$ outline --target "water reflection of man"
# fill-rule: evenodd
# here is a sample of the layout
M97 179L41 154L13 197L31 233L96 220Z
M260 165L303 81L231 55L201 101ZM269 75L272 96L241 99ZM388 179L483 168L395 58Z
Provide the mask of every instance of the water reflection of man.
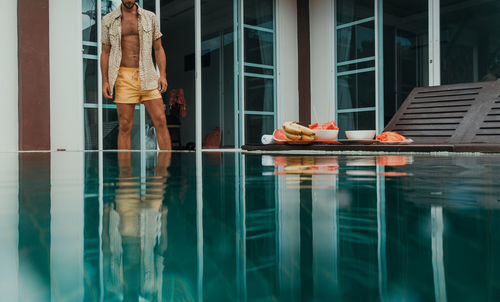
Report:
M163 253L166 249L166 223L167 209L163 204L163 199L167 185L168 169L171 156L170 152L159 152L154 176L148 177L141 182L141 178L134 177L130 152L123 152L118 155L119 176L115 185L114 207L107 206L108 222L104 224L104 231L109 239L105 244L109 245L108 254L104 256L109 261L109 265L104 267L109 268L109 279L105 275L106 287L110 291L119 296L123 296L123 301L137 301L141 298L150 301L160 301L162 296Z

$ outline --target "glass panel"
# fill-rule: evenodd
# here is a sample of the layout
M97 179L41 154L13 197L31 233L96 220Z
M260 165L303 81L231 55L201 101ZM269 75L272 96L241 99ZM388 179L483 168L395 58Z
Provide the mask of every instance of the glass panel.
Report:
M84 45L83 48L83 54L90 55L98 56L97 55L97 46L88 46Z
M351 64L340 66L336 69L338 73L348 71L357 70L367 68L371 68L375 67L375 59L369 61Z
M245 24L267 28L272 29L274 28L273 19L273 13L274 9L273 4L273 0L248 0L244 2L244 16L245 14L244 22Z
M101 6L102 16L104 16L109 13L113 11L118 8L121 3L121 0L101 0Z
M371 57L375 55L375 42L374 21L365 23L341 29L337 31L337 62L339 63L347 61Z
M96 104L98 101L98 72L100 72L98 69L98 64L97 60L89 59L83 59L83 78L84 82L83 99L85 103L92 103Z
M96 15L97 9L96 4L96 0L82 0L82 35L83 41L97 42L97 28Z
M202 97L203 101L202 118L202 122L203 148L229 147L232 148L235 146L235 137L234 126L235 122L234 75L233 0L209 0L202 3L202 50L204 57L202 68Z
M260 74L265 75L271 75L271 77L274 73L274 69L262 68L256 67L252 67L246 66L245 68L245 72L248 73Z
M368 111L366 112L339 113L338 116L339 138L344 139L346 138L345 131L354 130L375 130L375 111Z
M143 0L143 5L141 6L145 9L150 11L154 13L156 12L156 5L155 0Z
M274 116L247 115L245 115L245 126L246 144L260 144L262 135L267 134L272 134L274 130Z
M155 128L152 120L148 113L146 113L145 131L146 135L145 139L146 141L146 150L156 150L157 148L157 141L156 130Z
M375 107L375 72L367 72L342 76L338 77L337 81L338 95L338 109L347 109L369 107Z
M98 113L97 108L84 108L85 141L85 150L98 150Z
M267 79L252 77L245 77L245 110L256 111L265 111L270 112L274 111L274 79Z
M375 12L374 4L375 0L336 0L337 17L337 21L338 25L352 22L374 16Z
M274 66L274 36L272 33L254 30L252 29L245 29L244 33L245 37L245 62L258 64L269 65Z
M414 87L428 86L428 0L415 0L413 1L398 2L390 1L384 2L384 42L384 105L385 125L389 122Z
M175 130L169 129L173 141L173 145L177 148L184 148L188 145L194 148L195 140L195 55L194 0L186 0L182 1L160 1L161 19L161 28L163 35L162 41L167 59L167 79L169 84L167 93L163 95L164 101L167 106L167 125L175 127ZM182 146L179 146L178 141L181 141ZM204 105L203 110L207 107Z
M442 0L441 5L441 84L448 84L494 80L500 77L500 7L497 0L475 1L453 0Z
M116 109L103 109L103 148L106 150L114 150L118 149L117 142L119 129L119 125L117 111ZM140 150L140 117L139 110L135 110L134 113L133 124L131 136L131 150Z

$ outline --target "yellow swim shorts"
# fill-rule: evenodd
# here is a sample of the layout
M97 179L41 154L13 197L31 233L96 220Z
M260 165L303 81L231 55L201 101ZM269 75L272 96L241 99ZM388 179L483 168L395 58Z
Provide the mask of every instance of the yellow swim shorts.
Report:
M142 103L149 100L157 99L161 99L162 97L158 89L148 90L141 90L141 82L140 77L139 68L132 68L120 67L117 79L115 83L115 98L114 102L122 104L135 104Z

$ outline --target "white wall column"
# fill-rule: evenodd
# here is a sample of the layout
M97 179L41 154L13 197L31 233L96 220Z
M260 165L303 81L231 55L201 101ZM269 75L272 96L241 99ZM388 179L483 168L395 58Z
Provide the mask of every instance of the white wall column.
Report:
M83 72L82 49L82 6L81 1L55 0L50 0L49 6L50 50L50 72L51 136L51 149L84 150L83 95Z
M50 257L51 283L51 297L53 301L82 301L84 294L84 269L83 264L84 242L84 153L57 152L51 154L51 236Z
M0 170L0 182L3 186L0 192L0 198L2 205L0 208L0 269L0 293L2 293L1 299L7 301L17 301L19 290L19 255L18 251L19 233L18 229L19 221L19 202L18 198L19 174L19 162L17 153L4 153L0 155L0 162L3 166Z
M4 15L0 20L0 26L3 30L2 39L3 45L0 49L0 64L2 67L2 73L0 73L0 83L2 83L2 109L0 112L0 129L2 129L0 151L18 151L18 47L17 6L17 0L10 1L2 1L2 8Z
M311 121L323 123L329 121L334 120L335 116L334 77L334 48L335 42L333 41L334 35L334 31L333 0L310 0L310 22L311 78Z
M278 77L277 81L278 91L278 104L277 108L278 118L278 125L281 125L284 121L291 120L298 120L298 53L297 18L297 0L276 0L277 8L277 61Z
M440 51L440 0L429 0L429 18L428 16L429 22L429 86L437 86L441 85L441 74Z

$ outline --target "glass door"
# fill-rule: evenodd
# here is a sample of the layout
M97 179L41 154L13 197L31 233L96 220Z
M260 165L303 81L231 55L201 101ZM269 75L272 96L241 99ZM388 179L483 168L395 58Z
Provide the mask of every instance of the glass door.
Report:
M376 0L336 0L335 28L336 44L335 57L336 119L340 128L340 137L344 138L344 130L367 130L376 129L377 99L377 38L376 28L377 24L375 6Z
M235 140L237 133L235 126L237 119L235 113L235 97L234 90L235 86L234 79L235 54L234 49L236 45L234 37L234 0L207 0L201 2L201 55L202 93L202 127L203 149L236 148Z
M492 81L500 78L500 2L495 0L476 1L454 0L441 0L438 4L439 10L438 14L440 19L440 33L441 65L441 84L452 84L485 81Z
M428 0L418 0L402 2L391 0L385 0L384 3L383 33L384 59L384 121L386 126L408 96L415 87L429 86L429 23Z
M194 2L177 0L168 1L148 0L138 0L138 4L145 9L155 12L165 36L162 40L167 57L169 90L163 97L166 106L167 120L174 147L194 149L197 127L201 127L201 140L204 148L239 148L242 144L259 143L262 134L271 133L276 126L276 39L275 0L247 1L243 0L205 1L201 5L201 16L197 19ZM113 100L104 99L101 90L101 76L99 67L101 18L121 5L121 0L82 0L83 28L83 52L85 132L85 149L90 150L117 149L118 118ZM137 106L132 133L132 149L157 149L154 129L143 106ZM201 23L201 88L200 100L196 100L196 53L195 24L198 19ZM199 117L194 113L197 102L203 103L203 108ZM179 106L172 97L180 94L184 103Z
M105 99L102 95L101 86L101 75L99 65L99 60L101 52L100 36L101 26L101 19L107 14L118 8L121 4L121 0L82 0L82 50L84 81L83 88L84 98L84 114L85 132L84 137L86 150L104 150L117 149L117 137L119 128L116 107L112 100ZM150 127L151 122L147 123L148 116L146 114L144 106L135 106L134 123L131 136L132 140L132 149L156 149L156 141L153 137L155 131L148 131ZM158 18L160 16L156 10L155 0L138 0L138 5L144 8L157 13Z
M239 141L239 146L245 144L260 143L261 135L265 133L272 133L276 126L276 37L275 0L242 0L236 10L238 17L237 24L243 24L239 29L240 39L240 49L237 61L239 69L239 90L238 115L242 120Z

